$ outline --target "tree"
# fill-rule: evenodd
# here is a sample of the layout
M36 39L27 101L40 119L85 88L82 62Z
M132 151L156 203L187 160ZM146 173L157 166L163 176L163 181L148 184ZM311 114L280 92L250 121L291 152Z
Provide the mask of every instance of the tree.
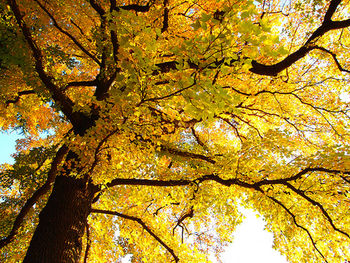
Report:
M133 254L133 262L204 262L209 254L218 255L231 238L231 234L241 221L238 206L254 208L266 219L268 229L274 233L276 248L288 257L289 262L340 262L349 256L350 213L349 206L350 169L349 146L349 63L347 57L349 46L349 2L340 0L288 1L266 0L262 1L166 0L160 1L78 0L72 1L8 0L0 5L2 12L1 25L1 130L20 129L26 138L18 142L14 165L3 164L1 172L1 261L16 262L24 258L24 262L114 262L127 253Z

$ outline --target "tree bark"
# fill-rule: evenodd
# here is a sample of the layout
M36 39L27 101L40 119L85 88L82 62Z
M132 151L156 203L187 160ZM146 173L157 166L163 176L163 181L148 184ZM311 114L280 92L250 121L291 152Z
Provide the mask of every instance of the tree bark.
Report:
M88 217L97 187L91 184L87 184L86 180L65 176L58 176L55 181L53 189L46 205L39 215L39 223L35 231L23 263L68 263L79 262L82 250L82 239L87 221Z

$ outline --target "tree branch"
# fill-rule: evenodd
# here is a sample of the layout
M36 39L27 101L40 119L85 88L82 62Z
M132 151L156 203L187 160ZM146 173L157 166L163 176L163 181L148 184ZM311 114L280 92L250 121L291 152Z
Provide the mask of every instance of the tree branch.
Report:
M331 30L342 29L350 26L350 19L345 20L341 21L333 21L330 19L333 15L341 0L332 0L325 15L324 19L320 27L316 29L313 33L303 45L296 51L292 53L285 58L281 61L277 63L271 65L267 65L260 63L254 59L252 62L252 66L249 70L253 73L260 75L276 76L282 71L286 69L292 65L296 62L304 57L311 51L315 49L319 48L312 45L315 40ZM160 69L154 71L152 75L157 75L161 73L166 73L172 70L176 70L177 61L171 61L155 64ZM223 59L212 64L215 64L207 67L209 68L217 68L223 64L225 60ZM193 69L197 69L200 67L188 60L189 67ZM240 59L232 59L230 63L224 64L229 66ZM338 68L344 71L348 72L342 68L337 64Z
M331 55L339 70L345 72L350 73L350 70L348 70L342 67L340 63L337 58L337 55L329 50L325 48L317 46L315 48L325 52Z
M86 81L75 81L67 83L67 84L63 90L67 90L70 87L74 87L91 86L96 86L97 84L97 80L95 79L96 80Z
M85 48L82 45L78 40L67 31L63 29L63 28L59 26L56 20L53 16L39 1L40 0L34 0L40 7L50 18L53 22L53 25L62 33L72 40L77 47L79 47L81 51L82 51L95 62L99 65L100 65L100 61Z
M316 29L306 42L300 49L289 55L284 59L282 61L272 65L265 65L258 62L254 60L252 62L252 68L249 70L255 74L272 76L277 76L278 73L287 68L302 58L312 50L316 48L312 43L329 31L349 27L350 25L350 19L345 20L341 21L332 21L331 18L336 10L341 1L342 0L332 0L324 17L324 19L320 27Z
M151 9L150 8L149 2L148 4L144 6L135 4L132 4L123 6L119 6L116 8L121 9L128 11L143 12L147 12Z
M24 220L25 217L28 213L34 204L38 201L40 197L47 193L51 188L57 174L60 163L63 161L64 157L69 151L68 146L64 145L57 151L56 155L51 164L51 167L48 173L48 177L45 183L36 191L34 193L26 202L17 216L14 223L12 228L8 236L0 240L0 248L2 248L11 242L15 237Z
M65 116L70 120L76 132L85 131L83 126L81 125L89 123L90 119L88 117L81 113L73 111L74 102L67 96L66 96L60 88L54 84L53 80L54 78L48 75L44 69L44 62L42 52L36 44L31 35L31 33L28 27L24 21L23 17L15 0L7 0L8 3L16 19L17 23L22 31L25 38L32 52L35 63L35 69L39 76L39 77L51 94L53 99L60 107Z
M292 185L289 183L287 182L282 184L286 186L290 189L297 194L302 197L306 200L313 205L318 207L321 211L324 216L325 216L327 220L331 225L334 230L344 235L349 238L350 238L350 235L344 231L340 229L335 226L333 220L324 208L320 203L312 199L304 193L304 191L297 189Z
M320 167L318 168L308 168L304 169L295 175L290 177L278 179L270 180L262 180L258 182L252 183L248 183L235 178L233 179L221 179L218 175L214 174L205 175L194 180L162 180L140 179L127 179L117 178L106 184L107 187L111 187L119 185L138 185L157 186L163 187L178 186L187 186L193 184L199 184L206 181L214 181L222 185L228 186L235 185L240 186L246 188L254 189L261 192L262 191L260 187L264 185L272 185L279 184L284 185L290 189L298 195L302 197L306 200L311 204L319 207L322 213L333 228L336 231L350 238L349 234L342 230L338 228L334 225L333 221L327 212L321 204L307 196L304 192L296 188L288 182L297 180L301 178L304 174L311 172L325 172L333 174L350 174L350 171L344 171L329 169Z
M130 185L141 186L139 185L150 186L169 187L176 186L186 186L194 184L199 184L206 181L214 181L223 185L227 186L236 185L243 186L249 188L258 188L254 184L250 184L243 182L238 179L221 179L218 175L214 174L208 174L210 175L205 175L196 179L192 180L185 179L173 180L165 180L143 179L131 179L117 178L106 184L107 187L111 187L119 185Z
M90 233L90 227L88 223L86 223L86 247L84 255L84 261L82 262L87 263L89 251L91 246Z
M186 157L194 159L197 159L205 161L209 163L214 164L216 163L216 161L210 157L204 155L188 152L183 151L176 149L170 148L165 146L161 146L161 151L164 151L177 156Z
M282 61L272 65L268 65L262 64L254 60L252 62L252 69L248 69L253 73L261 75L273 76L277 76L280 72L289 67L297 61L299 60L308 54L311 50L315 49L315 47L307 46L302 46L300 49L289 55L284 59Z
M34 90L27 90L23 91L20 91L18 92L16 97L14 99L6 100L5 104L7 105L5 106L9 106L10 103L14 104L18 102L20 100L21 96L25 95L36 94Z
M341 2L341 0L332 0L330 3L330 4L327 11L326 12L325 16L324 17L324 22L322 23L326 23L331 22L331 19L337 8Z
M152 230L143 222L140 218L123 214L118 212L105 210L95 209L91 209L91 212L94 213L99 213L112 215L116 216L129 220L136 222L141 225L144 230L145 230L154 238L171 254L175 261L175 262L179 262L179 259L172 249Z
M94 9L100 16L102 19L103 17L104 16L106 12L105 11L99 4L99 3L94 0L90 0L90 2L89 0L90 4Z
M174 235L176 228L181 225L186 218L192 218L194 214L193 206L192 205L187 213L186 213L182 216L181 217L177 222L178 223L174 226L173 231L173 235Z
M296 216L281 202L273 197L266 195L267 197L280 206L291 216L295 225L299 228L300 228L307 233L312 244L315 249L321 256L325 261L327 263L329 263L328 262L325 257L322 253L318 248L316 245L316 243L313 238L311 234L308 229L299 224L296 220Z
M280 179L268 180L263 180L256 183L254 183L254 185L259 187L263 185L283 184L291 181L295 181L301 178L302 178L302 176L310 172L323 172L333 174L346 174L350 175L350 171L344 171L332 169L329 169L321 167L316 167L312 168L308 167L310 168L306 168L299 172L295 175L290 177Z
M169 15L168 0L164 0L163 3L164 8L163 15L163 25L161 31L161 33L165 32L165 30L166 32L169 26Z
M170 98L177 95L186 90L191 88L191 87L195 86L197 82L196 80L196 76L195 75L193 83L174 92L167 95L165 95L161 97L155 97L147 99L144 99L144 100L139 103L141 103L149 101L156 101L165 99Z
M216 174L210 174L191 180L186 179L172 180L166 180L144 179L131 179L117 178L106 184L107 187L111 187L119 185L135 185L139 186L143 185L148 186L158 186L162 187L181 186L185 186L190 185L195 183L198 184L207 181L214 181L220 184L227 186L236 185L248 188L252 188L260 191L260 187L266 185L272 185L283 184L300 179L304 175L310 172L324 172L334 174L345 174L350 175L350 171L344 171L324 168L322 167L315 168L306 168L299 172L295 175L290 177L270 180L266 179L253 183L247 183L240 180L236 178L226 179L222 179Z

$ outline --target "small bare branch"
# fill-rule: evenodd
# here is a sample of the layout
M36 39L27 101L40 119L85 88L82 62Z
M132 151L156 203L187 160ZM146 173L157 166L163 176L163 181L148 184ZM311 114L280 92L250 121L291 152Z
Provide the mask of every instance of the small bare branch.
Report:
M331 55L339 70L347 73L350 73L350 70L348 70L342 67L340 63L337 58L337 55L329 50L325 48L317 46L316 45L316 49L318 49L327 53Z
M126 215L118 212L105 210L97 209L91 209L92 214L93 213L96 213L107 214L116 216L129 220L136 222L141 225L144 230L145 230L154 238L171 254L175 261L175 262L179 262L179 259L172 248L169 247L153 230L145 224L143 220L137 217Z
M174 235L176 228L181 225L186 218L192 218L194 214L193 206L191 206L188 212L187 211L184 215L183 214L177 222L178 223L174 226L173 231L173 235Z
M313 238L309 230L301 225L297 222L296 217L282 202L273 197L269 196L267 196L267 197L280 206L291 216L295 225L299 228L306 232L312 244L315 249L325 261L327 263L329 263L328 262L325 257L316 245L316 243Z

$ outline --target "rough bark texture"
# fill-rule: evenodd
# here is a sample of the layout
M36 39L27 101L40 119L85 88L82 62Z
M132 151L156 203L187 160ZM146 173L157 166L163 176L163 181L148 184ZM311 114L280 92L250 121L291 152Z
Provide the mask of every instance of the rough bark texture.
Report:
M60 176L56 178L53 190L45 207L40 214L39 219L39 223L32 239L23 263L66 263L79 262L82 249L82 237L84 234L85 227L90 210L95 190L91 185L87 185L83 179L77 179L70 177Z

